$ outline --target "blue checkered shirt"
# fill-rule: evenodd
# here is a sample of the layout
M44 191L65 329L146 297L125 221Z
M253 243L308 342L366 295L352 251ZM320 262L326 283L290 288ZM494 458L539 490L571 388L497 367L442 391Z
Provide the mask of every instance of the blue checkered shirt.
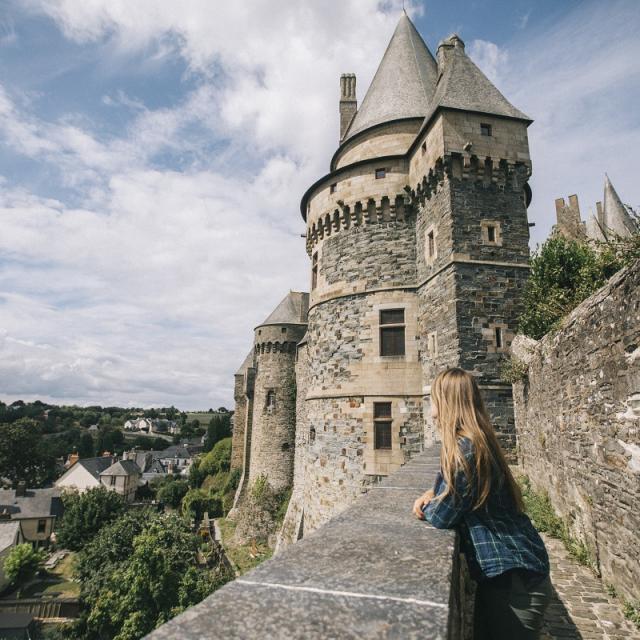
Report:
M523 568L546 575L549 571L549 560L544 543L526 514L517 511L502 472L495 471L492 480L492 487L486 503L480 509L472 510L476 495L475 482L467 483L465 473L461 470L455 475L455 488L458 495L451 494L440 501L432 500L423 508L425 519L435 527L441 529L457 528L461 538L461 549L465 554L471 575L475 580L481 580L499 575L510 569ZM458 442L472 471L475 467L473 444L468 438L460 438ZM438 472L434 488L435 497L444 492L447 486L441 472Z

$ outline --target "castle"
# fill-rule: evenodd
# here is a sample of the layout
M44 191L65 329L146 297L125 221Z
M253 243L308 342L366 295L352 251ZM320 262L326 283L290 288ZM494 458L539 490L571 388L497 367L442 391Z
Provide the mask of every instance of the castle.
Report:
M532 170L527 134L531 119L511 104L466 55L464 42L454 34L439 44L435 58L406 14L402 15L361 106L356 103L356 77L350 73L340 77L340 140L327 174L316 181L302 197L301 213L306 222L306 247L310 262L310 293L290 292L267 319L255 329L253 348L236 375L232 467L243 470L235 506L240 506L254 478L264 474L275 489L293 488L280 539L282 545L300 538L346 507L370 485L393 471L436 438L430 415L430 383L437 372L448 366L459 366L475 374L504 447L513 452L515 444L512 387L498 377L522 310L520 296L529 272L529 225L526 211L532 195L528 182Z

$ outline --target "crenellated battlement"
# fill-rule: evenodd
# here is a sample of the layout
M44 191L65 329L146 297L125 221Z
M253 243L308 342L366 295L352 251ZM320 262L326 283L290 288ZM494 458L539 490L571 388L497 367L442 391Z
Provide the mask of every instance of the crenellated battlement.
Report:
M325 238L341 231L360 226L407 221L414 214L407 193L388 196L383 196L377 199L373 197L363 200L359 200L349 204L344 204L341 200L338 208L321 216L307 228L307 253L311 255L313 247Z
M516 192L523 189L531 174L531 167L526 162L513 162L502 158L480 157L470 154L460 154L452 153L438 158L434 165L416 186L409 190L412 202L423 204L436 192L438 187L446 178L473 182L487 188L493 185L497 186L499 190L510 190Z
M255 344L254 351L258 356L267 353L285 353L290 354L295 353L297 343L293 341L276 342L268 341Z

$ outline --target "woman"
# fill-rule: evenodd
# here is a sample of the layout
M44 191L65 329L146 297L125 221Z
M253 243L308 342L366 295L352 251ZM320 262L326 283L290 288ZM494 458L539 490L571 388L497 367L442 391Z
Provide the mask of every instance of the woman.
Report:
M436 478L435 486L414 502L414 513L437 528L458 528L463 549L471 575L477 582L474 620L475 640L537 640L551 593L548 556L543 541L524 512L521 492L511 473L490 421L474 376L459 368L450 368L437 375L431 387L431 414L438 425L442 440L441 469Z

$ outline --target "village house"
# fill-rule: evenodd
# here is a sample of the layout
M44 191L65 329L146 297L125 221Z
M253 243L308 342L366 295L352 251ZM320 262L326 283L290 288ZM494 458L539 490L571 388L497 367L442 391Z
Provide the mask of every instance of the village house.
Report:
M56 519L62 515L63 507L60 497L61 492L58 488L34 489L27 489L24 484L19 484L16 489L0 489L0 522L18 522L20 526L20 539L38 546L47 545L55 526Z
M79 459L75 456L69 468L54 483L56 488L75 490L82 492L100 486L104 486L108 489L115 491L130 501L134 499L135 489L138 485L142 474L140 467L133 461L129 460L118 461L116 457L107 455L102 457Z

